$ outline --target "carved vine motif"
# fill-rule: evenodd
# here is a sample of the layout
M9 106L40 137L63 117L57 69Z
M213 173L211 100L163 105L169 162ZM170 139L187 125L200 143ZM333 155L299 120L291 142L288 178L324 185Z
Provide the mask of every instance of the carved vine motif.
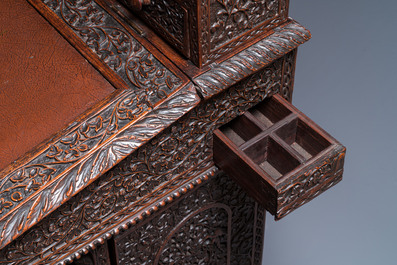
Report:
M199 173L213 166L212 155L212 133L214 129L224 124L265 98L280 91L282 64L282 58L260 72L237 84L226 91L202 103L167 129L113 168L110 172L106 174L78 194L34 227L0 251L0 264L32 264L40 261L41 263L60 262L113 229L115 225L131 218L141 212L147 207L170 192L195 178Z
M234 38L245 33L246 31L251 29L263 22L278 15L280 0L211 0L211 25L210 29L211 35L210 41L212 51L221 45Z
M112 17L97 4L92 0L42 0L44 4L49 7L73 30L100 59L112 69L132 88L146 90L148 101L152 102L165 97L177 87L182 81L178 78L166 68Z
M85 155L91 150L102 143L130 122L135 119L149 108L146 104L141 105L135 93L130 91L127 91L119 95L120 100L107 105L107 108L94 115L89 119L73 129L63 137L53 143L50 147L34 160L32 165L25 166L5 177L1 179L1 183L2 187L11 186L0 190L0 199L11 198L6 206L11 206L22 200L48 183L54 178L54 176ZM0 213L6 213L0 206Z
M183 198L166 211L152 218L149 222L126 233L115 239L120 264L240 264L260 264L251 261L251 256L258 246L261 253L262 249L262 242L264 223L264 210L258 207L252 199L227 176L221 175Z
M119 264L227 264L228 254L230 254L230 238L231 222L227 222L231 217L231 209L226 205L218 205L203 211L197 210L197 206L203 205L207 208L205 204L209 199L205 199L203 202L199 202L206 194L192 194L178 207L172 207L172 211L168 211L162 214L146 225L137 229L126 237L116 243L118 251ZM200 212L194 214L194 210Z

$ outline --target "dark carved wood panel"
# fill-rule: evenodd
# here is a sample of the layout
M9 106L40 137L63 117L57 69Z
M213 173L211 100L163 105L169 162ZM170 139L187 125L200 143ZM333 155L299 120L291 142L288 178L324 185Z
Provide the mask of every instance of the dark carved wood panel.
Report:
M247 47L251 43L263 37L273 28L279 25L287 20L288 0L191 0L187 1L169 0L153 0L152 5L146 6L140 11L135 12L142 19L173 46L192 61L196 66L201 67L209 64L225 56L230 56L231 53L235 53L243 46Z
M169 193L175 192L180 189L185 192L197 175L213 166L212 155L212 134L214 129L231 120L268 96L281 91L281 75L284 58L276 61L269 66L209 100L203 102L163 132L116 166L110 171L74 197L34 227L0 251L0 264L49 264L73 259L82 255L82 251L86 251L118 232L120 228L128 227L127 223L133 224L140 220L162 206Z
M258 206L253 199L247 196L244 191L227 176L220 174L193 192L183 197L163 212L156 215L141 225L115 238L115 249L119 264L149 264L226 264L246 265L261 264L260 256L255 258L256 253L262 251L264 229L264 209Z
M188 21L189 18L188 11L185 6L181 3L175 0L166 1L160 0L152 0L151 4L143 8L142 12L137 13L159 34L169 42L175 45L176 48L186 56L189 57L189 44Z
M180 93L176 93L150 113L143 118L137 119L133 124L129 123L135 119L135 111L140 114L146 109L130 109L136 104L135 97L130 90L120 94L121 100L111 102L109 108L103 109L91 119L80 124L74 124L70 133L56 141L31 162L1 179L1 185L8 187L1 192L5 202L10 201L9 196L16 192L20 191L24 199L31 195L30 200L26 200L19 203L18 208L16 203L11 205L2 212L4 214L9 213L8 218L0 219L2 245L11 240L7 235L11 234L15 235L26 229L74 195L99 176L102 172L111 168L123 158L153 137L198 103L198 97L192 88L188 88ZM101 150L94 150L97 146L101 146ZM43 189L41 193L34 193L39 189ZM107 137L110 141L104 142Z
M99 245L94 249L88 252L83 255L77 260L72 263L72 265L109 265L111 264L111 260L109 254L109 250L107 241L105 241L104 244Z
M246 1L238 0L212 0L210 3L211 16L210 14L210 39L211 51L217 48L223 44L243 34L257 26L261 23L278 15L280 4L280 0L250 0Z

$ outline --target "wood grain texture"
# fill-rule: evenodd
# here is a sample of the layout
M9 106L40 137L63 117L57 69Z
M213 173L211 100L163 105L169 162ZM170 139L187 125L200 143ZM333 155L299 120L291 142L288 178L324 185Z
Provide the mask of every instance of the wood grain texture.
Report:
M29 0L49 21L55 27L113 84L118 88L129 88L138 91L146 91L147 95L153 100L164 98L180 85L187 82L186 77L160 53L149 45L147 41L125 24L108 13L109 9L92 0L85 1L49 0Z
M153 208L156 200L165 201L164 196L197 180L199 174L212 167L212 133L214 129L236 117L263 99L276 93L283 93L286 97L292 93L292 82L283 79L294 67L287 69L285 63L295 59L295 54L286 54L310 37L309 33L294 21L292 28L284 27L265 49L270 49L262 54L255 45L247 50L260 59L240 63L230 58L228 62L233 62L239 69L239 76L214 75L214 70L227 69L228 64L219 64L210 71L216 78L212 80L203 75L207 86L214 90L201 89L200 94L206 95L204 99L197 94L198 87L189 82L188 78L153 46L135 32L121 19L110 15L109 7L101 1L29 0L55 28L119 90L111 96L73 122L61 133L15 164L2 171L0 183L0 234L0 247L5 251L3 263L13 262L19 264L40 262L45 263L65 262L81 256L83 252L110 237L126 224L138 217L142 219L147 207ZM124 193L109 194L105 187L115 186L118 191L120 179L134 179L136 168L130 165L141 165L146 167L141 178L125 185ZM88 208L93 217L80 219L79 210L68 212L70 205L67 201L72 199L83 212ZM139 191L140 200L151 198L142 204L136 204L137 197L128 197L135 186L135 181L140 182ZM23 249L14 244L25 231L21 239L33 242ZM96 179L101 176L109 179L108 185ZM119 204L109 204L114 198L121 199ZM66 220L76 220L72 224L64 226ZM127 157L131 157L129 162L118 164ZM6 245L13 241L10 252ZM97 193L87 187L96 187ZM109 174L103 174L115 166ZM275 60L286 53L284 58ZM285 89L282 84L289 84Z

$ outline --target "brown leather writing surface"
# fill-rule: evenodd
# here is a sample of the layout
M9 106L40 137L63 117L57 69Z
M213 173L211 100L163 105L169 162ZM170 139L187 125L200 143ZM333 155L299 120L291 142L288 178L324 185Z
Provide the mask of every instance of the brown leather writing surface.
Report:
M114 91L113 87L43 18L37 12L33 7L23 0L1 0L0 5L0 169L1 169L74 120L77 116Z

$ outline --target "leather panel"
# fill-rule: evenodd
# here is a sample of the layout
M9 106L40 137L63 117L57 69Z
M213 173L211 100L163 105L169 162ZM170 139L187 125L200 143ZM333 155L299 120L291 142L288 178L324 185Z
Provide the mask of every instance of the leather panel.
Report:
M79 115L114 91L113 87L29 4L23 0L0 0L0 170L64 127Z

